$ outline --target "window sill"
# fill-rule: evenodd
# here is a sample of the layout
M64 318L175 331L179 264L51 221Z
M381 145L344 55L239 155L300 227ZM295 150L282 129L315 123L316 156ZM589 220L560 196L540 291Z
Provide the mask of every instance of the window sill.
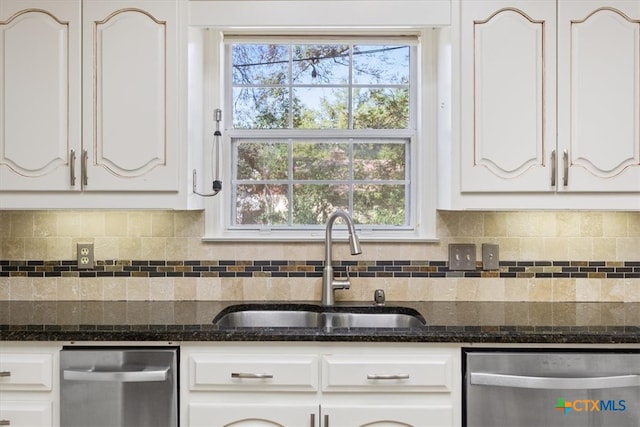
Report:
M251 230L233 230L222 233L218 235L205 235L201 241L206 242L295 242L299 243L310 242L323 242L325 238L325 230L293 230L289 231L264 229L260 230L253 229ZM416 242L437 242L440 240L432 235L421 234L414 230L394 231L384 231L378 230L374 231L357 229L358 239L363 242L385 242L389 243ZM333 230L333 236L334 240L346 240L348 236L347 231L337 228Z

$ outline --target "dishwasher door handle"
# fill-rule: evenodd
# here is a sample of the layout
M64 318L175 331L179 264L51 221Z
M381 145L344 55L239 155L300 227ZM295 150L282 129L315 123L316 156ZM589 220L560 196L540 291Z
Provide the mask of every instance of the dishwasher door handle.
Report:
M92 381L115 382L159 382L166 381L170 367L146 367L140 370L120 371L106 371L96 370L92 368L86 369L65 369L63 372L63 379L71 381Z
M506 387L517 388L540 389L605 389L627 387L636 387L640 386L640 375L628 375L597 377L581 377L577 378L557 377L547 377L525 376L511 375L488 373L470 373L470 385L480 385Z

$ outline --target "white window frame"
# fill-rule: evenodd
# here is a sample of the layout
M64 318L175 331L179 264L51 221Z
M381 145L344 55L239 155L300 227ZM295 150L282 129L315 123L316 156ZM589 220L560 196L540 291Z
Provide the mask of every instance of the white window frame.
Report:
M209 154L208 141L215 130L215 123L212 119L214 110L226 105L224 83L225 64L220 61L224 54L223 38L224 34L295 35L303 33L308 34L397 35L408 34L417 35L419 39L416 120L416 134L411 143L411 204L414 227L410 229L371 229L364 225L357 228L362 241L398 242L436 241L436 195L437 91L437 33L433 28L449 24L449 2L436 0L387 2L381 1L276 1L251 2L254 6L265 9L247 14L243 6L244 1L223 0L214 2L189 2L197 7L192 7L190 45L203 49L203 82L204 96L199 106L190 101L190 111L202 109L202 119L205 159ZM324 228L283 230L266 227L245 228L229 227L231 210L223 193L229 189L232 168L229 162L222 161L222 192L205 200L205 241L311 241L324 239ZM223 136L222 159L231 159L231 146L227 130L221 129ZM314 15L304 8L310 4L322 8L323 13ZM261 16L259 24L245 15ZM340 239L342 233L337 229L336 235ZM343 20L348 18L350 24L346 25ZM210 176L200 181L207 183ZM196 138L201 134L195 132Z

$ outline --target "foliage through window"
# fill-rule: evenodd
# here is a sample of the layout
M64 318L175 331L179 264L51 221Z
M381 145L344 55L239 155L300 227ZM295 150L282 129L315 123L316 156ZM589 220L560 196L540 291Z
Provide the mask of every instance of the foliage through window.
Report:
M411 143L415 134L414 91L416 44L389 40L349 41L348 37L339 43L332 41L287 41L264 42L229 40L227 46L231 111L230 130L233 156L232 203L231 227L297 228L322 225L334 210L343 209L352 213L355 222L369 228L411 227Z

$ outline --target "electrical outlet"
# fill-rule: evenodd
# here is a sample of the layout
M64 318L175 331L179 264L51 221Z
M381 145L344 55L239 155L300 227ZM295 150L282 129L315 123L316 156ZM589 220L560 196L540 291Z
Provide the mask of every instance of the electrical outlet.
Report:
M476 270L476 244L449 244L449 270Z
M95 264L94 253L94 247L93 243L77 243L77 269L93 269Z
M488 244L482 243L482 264L483 270L499 270L499 244Z

